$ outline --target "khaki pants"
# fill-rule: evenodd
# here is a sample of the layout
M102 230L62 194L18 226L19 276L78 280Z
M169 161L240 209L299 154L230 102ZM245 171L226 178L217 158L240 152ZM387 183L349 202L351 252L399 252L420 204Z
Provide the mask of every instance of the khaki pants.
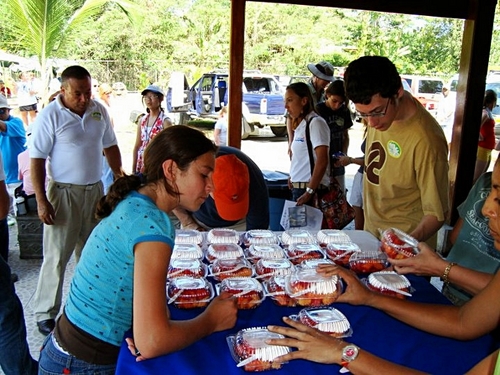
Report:
M95 216L96 205L103 194L102 181L89 185L77 185L67 184L50 181L47 188L47 196L55 211L55 225L44 225L43 252L44 256L34 300L34 309L37 321L56 318L60 310L62 298L62 289L66 267L71 255L75 252L76 261L80 259L81 252L88 237L98 222Z

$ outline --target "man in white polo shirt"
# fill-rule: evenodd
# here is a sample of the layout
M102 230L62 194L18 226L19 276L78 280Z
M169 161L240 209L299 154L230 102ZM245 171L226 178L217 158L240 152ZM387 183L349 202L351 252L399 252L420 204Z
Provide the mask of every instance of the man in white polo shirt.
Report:
M61 74L61 93L38 116L34 127L30 152L32 178L38 206L38 214L44 224L43 259L34 301L34 308L39 331L46 336L54 327L56 317L60 311L62 286L66 266L73 252L78 260L86 240L97 223L94 213L97 203L103 195L103 187L101 181L103 151L116 178L122 174L120 152L107 110L99 103L91 99L92 91L92 81L89 72L81 66L70 66ZM47 174L49 182L45 192L45 180Z

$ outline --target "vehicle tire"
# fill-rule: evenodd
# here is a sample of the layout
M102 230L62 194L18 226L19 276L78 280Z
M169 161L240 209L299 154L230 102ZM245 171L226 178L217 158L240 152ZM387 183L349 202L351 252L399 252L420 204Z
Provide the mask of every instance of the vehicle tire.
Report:
M273 126L275 127L270 127L273 134L277 137L285 137L287 134L287 127L285 126L279 126L281 127Z
M254 130L254 126L249 123L248 122L243 116L242 119L242 124L241 139L247 139Z

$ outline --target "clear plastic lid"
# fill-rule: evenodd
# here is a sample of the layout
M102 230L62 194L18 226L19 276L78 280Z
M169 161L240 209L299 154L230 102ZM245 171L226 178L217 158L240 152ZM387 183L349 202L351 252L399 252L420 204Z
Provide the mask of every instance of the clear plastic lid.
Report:
M184 244L175 244L172 252L171 259L203 259L203 252L201 247L196 244L187 244L189 243Z
M202 233L196 230L182 229L177 229L176 231L175 240L175 244L193 244L201 246L201 245L203 241L203 237Z
M248 277L238 277L234 278L223 279L219 286L219 292L227 292L233 295L233 297L237 298L237 307L240 309L251 309L259 306L264 299L264 291L261 283L255 279Z
M283 250L280 246L276 244L262 245L258 245L252 244L246 251L246 255L247 259L252 260L250 261L256 262L261 259L280 259L285 258L285 254Z
M206 257L209 262L213 262L216 259L234 259L244 257L243 249L238 245L233 243L222 243L220 244L213 244L208 246Z
M287 252L288 258L295 264L299 264L308 259L324 259L325 256L319 245L315 244L297 243L289 246L286 252Z
M289 246L295 244L316 244L316 239L310 232L306 230L296 229L288 230L283 232L281 236L281 240L284 247Z
M389 228L381 233L381 250L387 253L388 257L394 259L403 259L414 256L419 253L418 247L418 241L414 238L402 231L396 228Z
M261 259L256 263L255 268L256 273L258 278L264 279L276 275L281 275L283 276L289 274L293 271L294 267L293 263L289 260L285 258L281 259Z
M333 242L327 244L325 252L326 252L327 257L337 264L344 266L348 265L351 255L356 252L362 252L358 245L352 242Z
M278 244L278 237L273 231L269 230L249 230L242 235L242 242L245 246L256 245L269 245Z
M170 263L167 275L169 279L188 276L189 277L205 277L207 273L207 269L206 265L202 263L199 259L172 259Z
M403 298L406 296L411 296L410 292L411 284L408 279L404 275L400 275L393 271L383 271L379 272L373 273L368 276L367 282L370 289L379 291L383 293L386 292L394 292L392 293L385 293Z
M328 229L324 229L317 232L317 239L318 243L323 244L328 244L333 242L338 243L352 242L349 236L346 232L342 230Z
M311 268L315 269L321 264L325 264L332 265L336 264L334 262L328 259L307 259L305 260L299 264L300 267L305 268Z
M217 259L210 265L211 277L212 275L216 281L221 281L227 278L234 277L249 277L253 276L254 271L252 265L248 261L243 258L238 258L236 259Z
M231 354L236 362L238 367L244 367L245 371L255 372L281 368L282 364L273 362L276 357L284 355L290 352L291 348L283 346L270 345L266 343L267 340L284 338L284 336L279 334L268 331L266 327L254 327L241 330L234 336L228 336L227 340Z
M214 290L211 284L204 278L182 277L171 279L167 289L168 304L173 304L177 307L186 309L191 308L206 307L214 295Z
M350 257L349 266L351 270L358 274L366 274L381 271L387 268L389 264L385 253L378 251L362 251L353 253Z
M318 329L318 330L332 335L338 338L352 336L352 330L349 321L342 312L332 307L324 308L305 308L300 311L297 316L297 320L308 326Z
M321 306L328 305L334 302L342 292L342 286L339 277L335 275L328 277L318 274L314 268L296 268L292 274L286 276L285 291L293 298L295 298L300 306Z
M209 231L207 235L207 242L210 244L226 244L230 243L237 244L239 243L239 235L237 231L232 229L226 228L214 228Z
M285 276L281 276L273 276L264 282L264 288L267 296L269 296L273 301L273 302L279 306L284 306L291 307L296 306L296 301L286 293L285 288L285 282L286 284Z

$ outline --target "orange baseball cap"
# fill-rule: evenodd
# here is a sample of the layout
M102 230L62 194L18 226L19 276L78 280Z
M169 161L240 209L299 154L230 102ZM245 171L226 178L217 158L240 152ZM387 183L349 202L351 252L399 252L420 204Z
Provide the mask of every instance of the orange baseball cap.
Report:
M247 215L249 207L249 185L250 181L248 167L239 159L232 154L216 157L215 162L215 167L213 175L214 190L212 194L218 214L222 219L230 221L236 221L242 219Z

